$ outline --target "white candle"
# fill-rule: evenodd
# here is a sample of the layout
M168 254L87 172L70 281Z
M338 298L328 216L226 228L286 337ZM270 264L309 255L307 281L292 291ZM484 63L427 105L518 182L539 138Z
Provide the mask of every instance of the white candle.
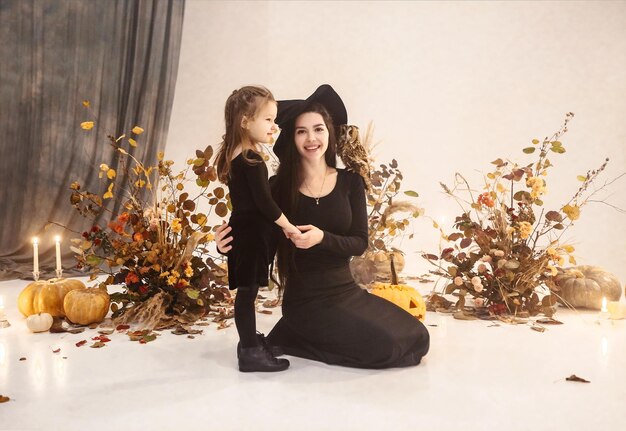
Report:
M32 241L33 243L34 260L33 265L34 270L33 268L34 273L38 273L39 271L38 247L38 238L34 237Z
M606 313L608 312L607 305L607 301L606 297L603 297L602 300L601 309L601 313Z
M58 274L62 269L61 254L61 250L60 245L61 239L58 235L55 238L56 259L56 270Z

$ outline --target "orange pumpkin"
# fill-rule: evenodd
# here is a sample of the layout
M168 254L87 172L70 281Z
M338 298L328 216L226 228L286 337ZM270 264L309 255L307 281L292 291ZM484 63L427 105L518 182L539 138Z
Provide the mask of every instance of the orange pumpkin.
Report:
M18 309L26 317L39 313L47 313L54 317L64 317L65 315L63 304L64 299L67 293L76 289L85 288L85 286L81 281L73 279L54 278L49 280L32 282L26 286L18 296Z
M64 309L67 317L71 322L82 325L87 325L93 323L98 323L102 321L109 311L110 299L106 289L98 288L85 288L73 290L65 296L64 303Z
M421 321L425 321L426 309L426 305L422 296L413 288L407 285L384 283L376 283L372 286L371 293L387 300L397 305L417 318Z

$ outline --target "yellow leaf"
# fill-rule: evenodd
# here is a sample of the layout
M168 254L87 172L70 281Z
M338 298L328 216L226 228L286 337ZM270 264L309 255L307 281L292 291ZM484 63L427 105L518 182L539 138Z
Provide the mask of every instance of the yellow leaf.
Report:
M575 256L570 255L569 258L569 263L573 265L576 265L577 263L574 257Z
M137 145L137 143L134 139L130 138L128 140L130 145L134 147L138 146Z
M107 172L107 176L110 180L111 179L115 178L116 174L116 171L113 169L109 169Z
M433 221L433 227L435 228L439 228L439 226L436 221Z
M580 214L580 210L578 206L574 205L565 205L562 210L567 216L569 218L573 221L577 220L579 218Z
M197 218L197 224L201 226L203 226L205 225L207 221L207 217L203 215L198 215Z
M90 102L86 100L85 99L82 103L84 107L85 107L89 108L90 106Z
M162 161L164 157L164 153L163 151L159 151L157 154L157 157L158 161Z
M136 127L133 127L132 132L138 135L142 134L144 131L144 129L138 126L134 126Z
M167 211L171 213L174 213L176 210L176 206L173 204L169 204L167 207Z
M113 197L113 193L112 192L114 185L114 183L111 183L108 188L107 192L103 195L103 199L108 199Z
M103 171L108 171L110 169L108 165L103 163L100 166L100 170Z
M488 178L493 180L494 178L495 180L495 175L492 173L488 173L487 176Z
M182 183L179 183L176 185L176 189L180 191L184 189L184 187Z
M536 145L537 144L539 143L539 140L535 139L534 140L533 138L532 143Z
M92 121L85 121L87 122L82 122L80 125L82 129L87 130L91 130L94 126L95 123Z
M572 253L575 249L572 245L566 245L561 248L568 253Z
M577 178L579 181L584 182L586 179L586 177L581 175L578 175Z
M145 181L140 179L136 181L135 184L136 187L141 188L145 185Z
M122 153L123 154L128 155L128 152L126 151L122 148L118 148L118 151Z
M496 188L499 193L503 193L507 191L507 189L500 183L498 183L496 187Z
M70 186L71 189L74 190L79 190L80 188L80 184L77 182L73 182Z

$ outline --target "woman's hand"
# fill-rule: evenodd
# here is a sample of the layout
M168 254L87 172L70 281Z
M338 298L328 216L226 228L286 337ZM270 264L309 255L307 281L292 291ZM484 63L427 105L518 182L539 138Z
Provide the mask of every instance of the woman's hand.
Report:
M233 236L228 236L232 229L229 225L224 222L223 224L216 229L216 233L215 240L217 248L220 253L225 254L232 249L232 246L227 245L233 240Z
M302 226L296 226L302 233L298 235L291 235L290 239L294 244L298 248L303 249L307 249L312 247L318 244L322 241L324 235L323 231L316 227L312 225L304 225Z

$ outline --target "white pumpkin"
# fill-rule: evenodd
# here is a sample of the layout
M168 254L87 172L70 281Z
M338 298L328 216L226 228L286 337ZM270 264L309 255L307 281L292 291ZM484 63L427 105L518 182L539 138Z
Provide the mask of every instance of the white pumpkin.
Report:
M558 293L568 304L574 307L586 308L600 310L601 306L602 298L606 297L607 301L617 301L620 299L622 290L620 282L616 276L599 267L595 266L582 265L576 267L568 268L554 278L555 283L561 288L561 292Z
M26 318L26 324L29 330L35 333L40 332L44 332L48 331L51 327L53 323L53 317L48 313L36 313L38 314L33 314Z

